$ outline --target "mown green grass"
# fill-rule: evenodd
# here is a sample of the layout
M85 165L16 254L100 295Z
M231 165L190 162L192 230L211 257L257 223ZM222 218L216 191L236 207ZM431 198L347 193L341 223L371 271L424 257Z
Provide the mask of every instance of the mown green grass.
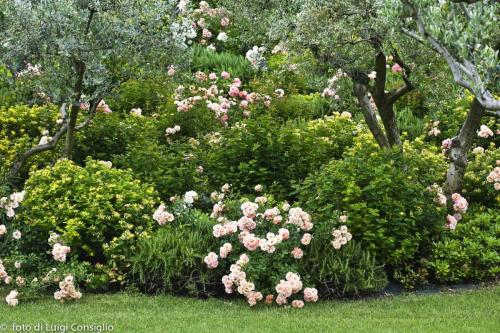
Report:
M61 324L83 324L102 323L114 325L114 332L138 333L191 332L386 332L498 332L500 325L500 285L475 290L424 295L405 295L353 301L325 301L314 304L307 304L303 310L263 306L249 308L244 302L212 299L208 300L199 300L166 296L151 297L133 294L93 295L85 295L78 303L62 304L48 298L31 302L25 302L14 308L0 304L0 325L7 325L6 332L13 332L12 323L31 325L38 323Z

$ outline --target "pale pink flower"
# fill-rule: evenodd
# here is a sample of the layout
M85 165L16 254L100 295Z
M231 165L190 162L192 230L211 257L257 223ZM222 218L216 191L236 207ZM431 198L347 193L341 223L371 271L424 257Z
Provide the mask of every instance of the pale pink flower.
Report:
M252 218L254 218L256 214L256 210L258 209L258 204L251 202L246 202L241 205L241 210L244 216Z
M263 196L258 196L260 197L256 197L255 200L256 203L259 204L263 205L264 204L268 201L267 197Z
M227 17L222 17L220 23L222 27L227 27L230 23L230 19Z
M165 210L165 205L163 204L162 203L154 213L153 215L153 219L158 222L158 224L162 226L168 222L172 222L175 218L174 215L169 212Z
M292 303L292 307L295 308L303 308L304 306L304 302L300 300L293 300Z
M447 221L445 225L445 228L452 230L455 230L457 224L457 220L454 216L450 215L447 215Z
M468 208L468 204L467 200L457 193L454 193L453 195L452 193L453 207L456 212L462 213L464 213L466 212Z
M450 138L446 138L448 139L443 140L441 146L444 152L445 151L446 151L450 149L452 145L452 140Z
M65 262L66 260L66 256L70 251L70 247L62 245L58 243L55 243L52 250L52 255L54 260L61 262Z
M278 234L283 238L281 239L285 240L289 239L289 230L285 228L280 228L278 232Z
M254 251L259 247L260 243L261 240L253 234L249 234L243 238L243 245L250 251Z
M242 83L242 82L239 78L235 78L233 81L232 85L237 87L241 87Z
M300 247L295 247L291 252L292 256L293 254L294 259L301 259L303 257L303 253L302 249L298 248Z
M230 86L229 95L232 97L237 97L239 96L239 92L240 92L238 87L234 85L232 85Z
M208 29L204 28L202 32L202 34L203 38L207 38L208 39L212 37L212 34Z
M252 219L248 217L244 216L238 220L238 226L241 231L251 231L257 227L256 222Z
M0 227L0 236L4 235L5 233L6 235L7 230L5 225L3 224L1 224Z
M232 245L229 243L225 243L220 249L220 257L222 258L226 258L232 250Z
M399 64L398 65L397 63L392 66L392 71L395 73L401 73L403 69L402 68Z
M265 219L270 220L274 220L274 218L280 214L280 212L277 207L272 207L274 208L267 209L264 213L263 215Z
M240 107L243 109L247 109L249 104L248 101L244 100L240 102Z
M283 305L287 303L287 297L282 296L284 295L279 294L276 299L276 303L279 305Z
M494 135L493 131L487 126L485 125L481 125L478 134L479 137L484 138L493 137Z
M204 261L207 265L209 269L213 269L217 267L218 265L218 256L216 253L212 252L210 252L204 259Z
M305 288L303 292L304 294L304 301L309 302L317 302L318 298L318 293L317 289L313 288Z
M230 78L230 73L229 73L225 71L224 70L221 74L221 77L226 80Z
M306 246L309 245L312 239L312 235L308 233L306 233L302 236L301 240L301 243Z
M176 73L176 71L175 66L171 65L169 67L168 66L167 75L171 77L175 75Z
M10 306L17 306L18 304L18 300L17 298L19 294L17 291L18 290L13 290L7 295L5 299L7 304Z

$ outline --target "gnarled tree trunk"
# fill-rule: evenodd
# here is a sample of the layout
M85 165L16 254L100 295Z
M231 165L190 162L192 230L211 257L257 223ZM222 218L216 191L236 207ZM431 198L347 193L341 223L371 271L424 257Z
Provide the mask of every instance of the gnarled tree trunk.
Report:
M381 148L389 148L390 146L389 142L381 127L379 125L376 115L375 110L373 110L368 94L368 90L367 85L359 82L354 82L354 93L357 99L360 106L366 122L369 129L373 135L375 139Z
M471 147L473 140L476 135L476 130L479 128L481 119L485 111L485 109L479 101L475 98L472 103L467 117L460 130L458 135L452 139L452 144L449 153L450 164L449 164L446 181L443 188L446 195L449 199L453 193L459 192L462 190L463 180L467 164L467 154Z

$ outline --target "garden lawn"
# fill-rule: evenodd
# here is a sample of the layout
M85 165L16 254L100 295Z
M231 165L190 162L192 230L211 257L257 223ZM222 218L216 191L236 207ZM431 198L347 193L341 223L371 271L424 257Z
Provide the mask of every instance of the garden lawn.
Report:
M13 308L6 305L0 305L0 331L14 332L12 325L14 323L33 326L37 323L56 325L67 324L97 324L102 323L115 326L113 332L147 333L164 332L372 332L497 332L500 325L500 285L481 289L425 295L402 295L391 297L353 301L323 301L316 304L306 304L305 309L298 309L261 306L250 308L244 302L212 299L207 301L167 296L151 297L133 294L95 295L85 295L78 303L60 304L52 299L46 298L33 302L24 302Z

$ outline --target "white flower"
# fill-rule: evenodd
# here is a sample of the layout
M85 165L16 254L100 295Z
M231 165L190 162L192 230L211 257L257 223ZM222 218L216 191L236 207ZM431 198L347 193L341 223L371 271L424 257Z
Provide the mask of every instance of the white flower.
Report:
M142 117L142 109L140 108L132 108L130 112L131 114L131 115L140 117L141 115Z
M198 195L195 191L189 191L185 193L184 198L184 202L188 204L193 204L195 200L197 200L199 196Z
M217 41L218 40L222 42L226 42L228 39L228 35L224 32L220 32L217 37Z
M17 240L19 240L22 236L21 232L18 230L17 230L13 232L12 237Z

